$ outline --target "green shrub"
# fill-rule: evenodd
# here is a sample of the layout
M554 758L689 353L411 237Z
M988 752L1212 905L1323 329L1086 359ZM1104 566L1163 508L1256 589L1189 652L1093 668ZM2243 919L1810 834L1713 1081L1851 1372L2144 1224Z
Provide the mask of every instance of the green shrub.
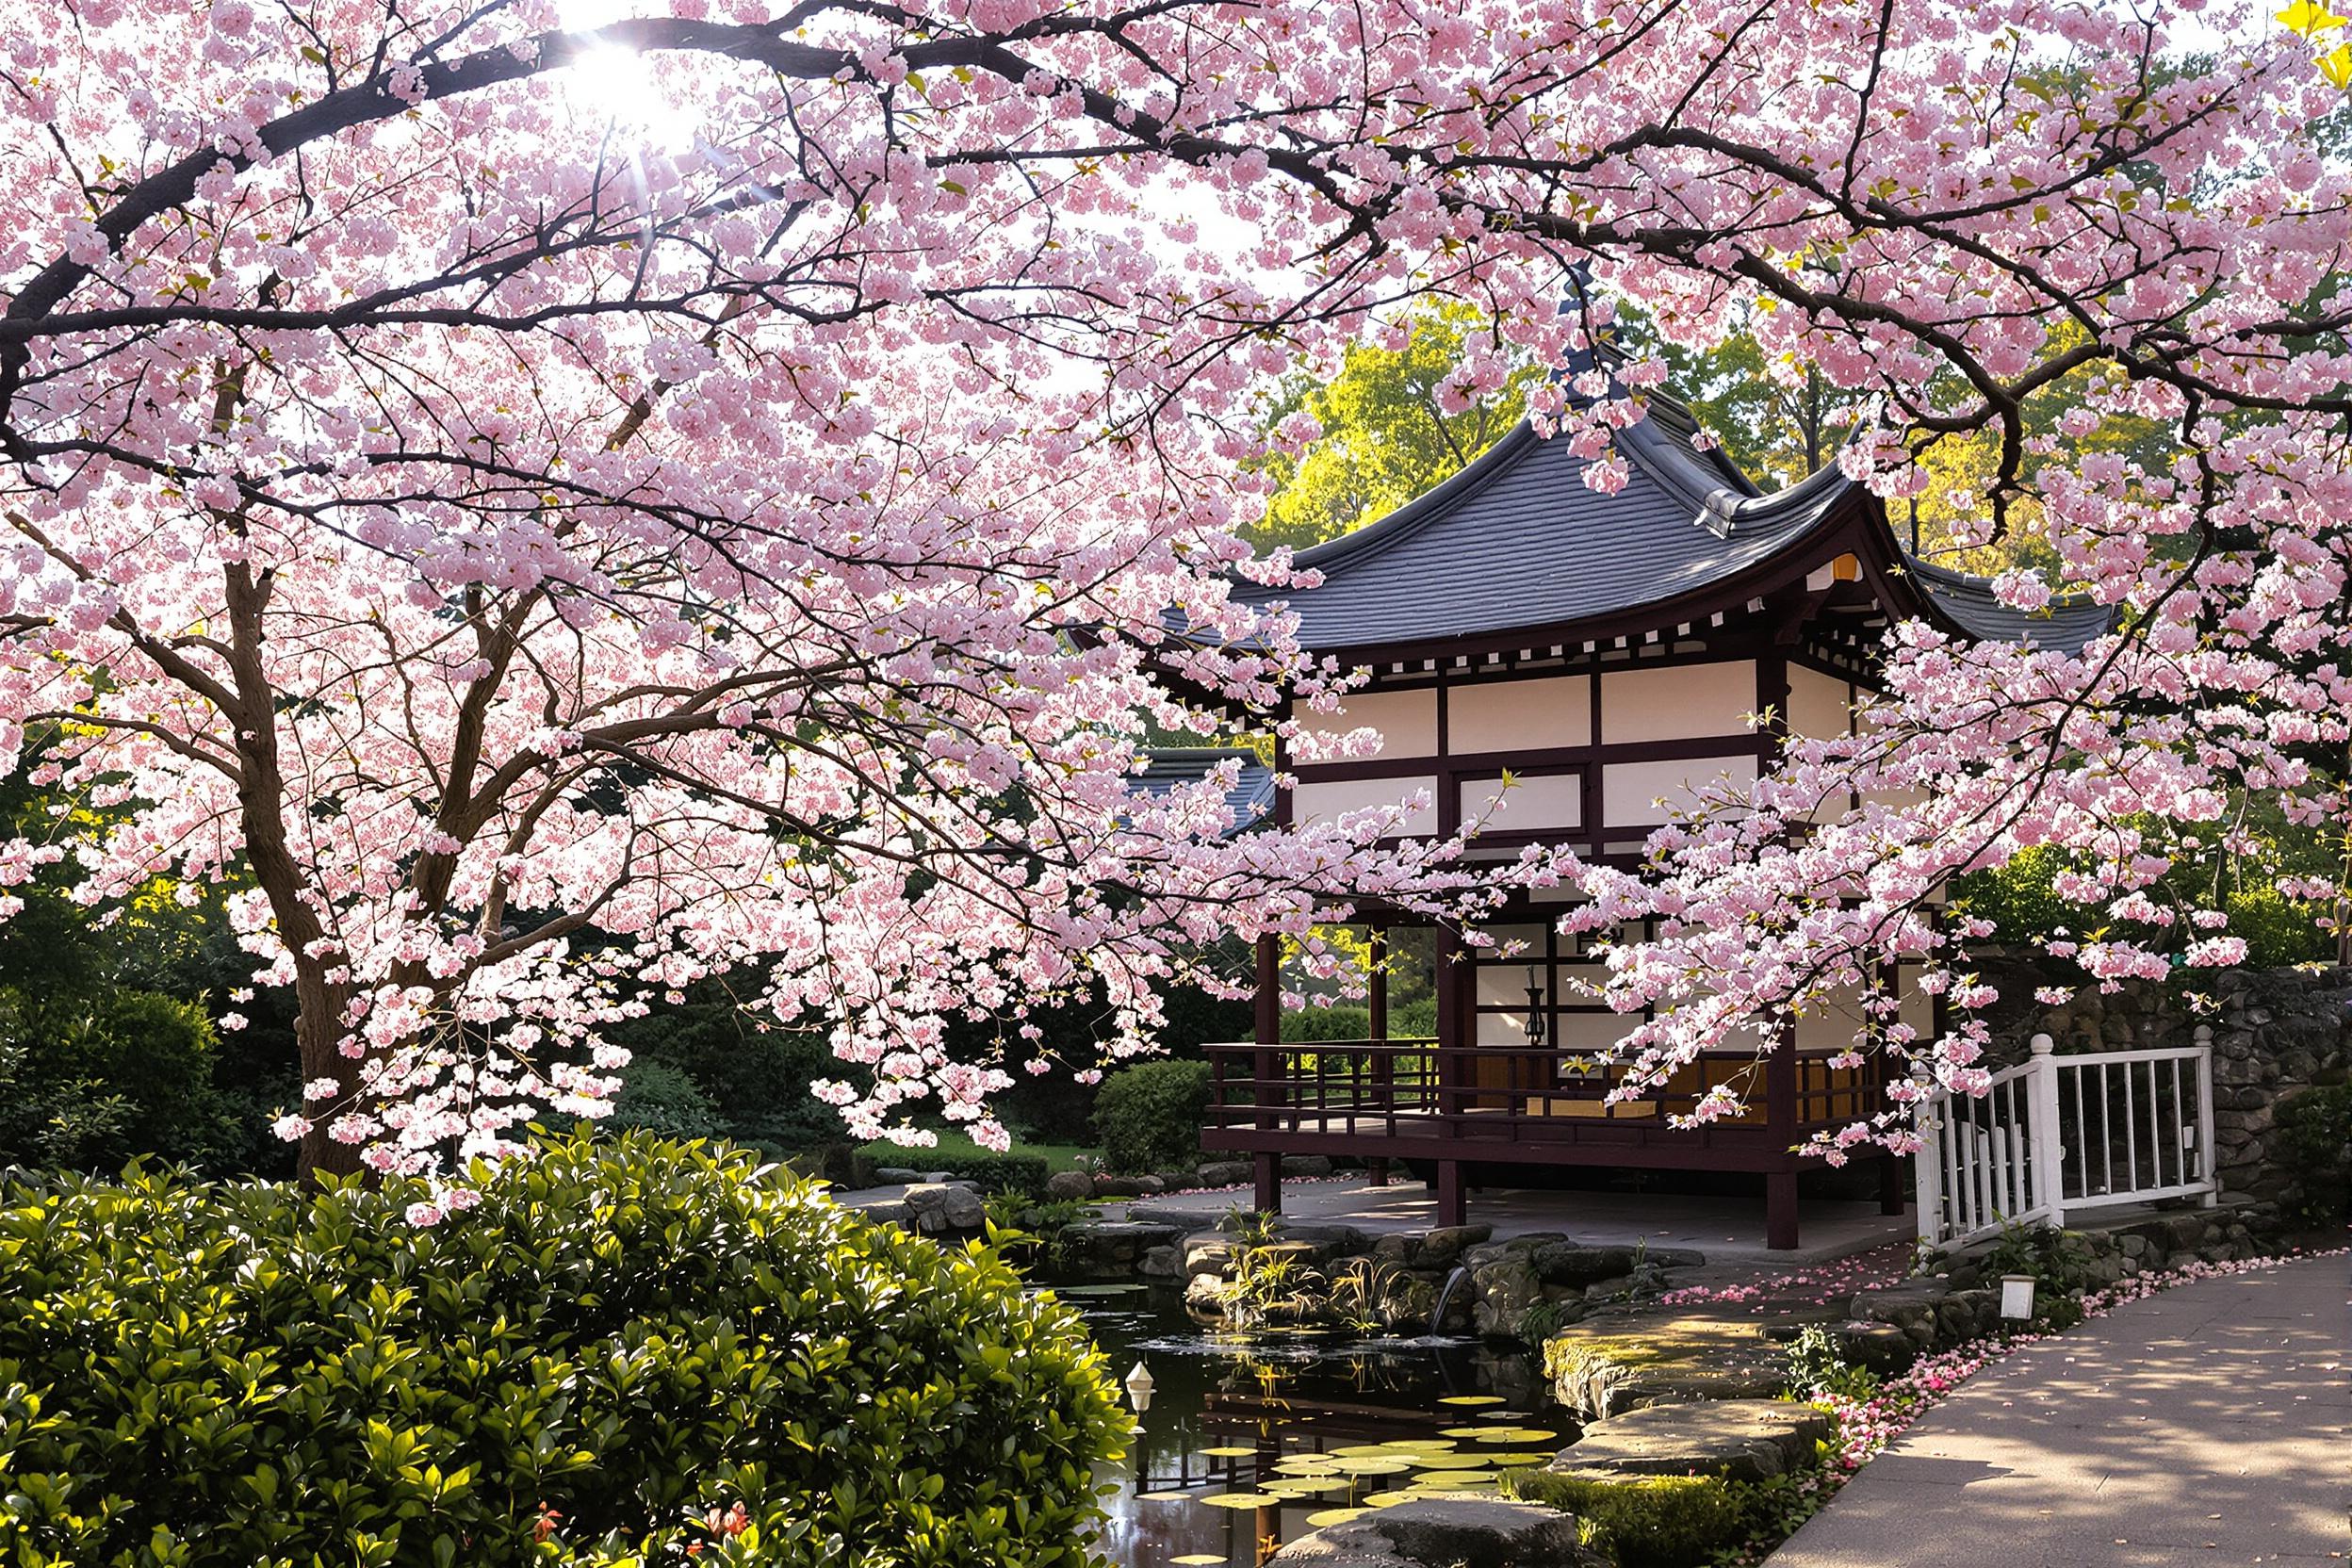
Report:
M1211 1067L1200 1061L1158 1060L1136 1064L1108 1075L1098 1095L1094 1116L1108 1168L1117 1171L1148 1172L1194 1167L1200 1159L1200 1135L1211 1094Z
M1620 1568L1688 1568L1709 1560L1715 1549L1741 1536L1748 1511L1741 1488L1719 1478L1694 1476L1633 1478L1604 1481L1539 1469L1510 1471L1507 1488L1521 1499L1570 1511L1593 1528L1596 1543L1610 1554Z
M2319 1224L2342 1218L2352 1204L2352 1084L2317 1086L2283 1098L2276 1110L2276 1123L2279 1134L2278 1159L2295 1182L2297 1189L2291 1199L2297 1217Z
M1015 1152L996 1153L982 1150L965 1151L872 1145L858 1152L869 1173L879 1168L902 1168L975 1183L985 1194L1013 1194L1032 1199L1042 1196L1053 1168L1046 1156Z
M197 1184L135 1170L116 1184L68 1179L0 1191L0 1561L158 1568L506 1568L506 1564L681 1564L697 1544L700 1563L950 1565L1031 1563L1083 1568L1095 1512L1090 1467L1123 1446L1125 1430L1093 1348L1064 1308L1023 1295L1018 1276L986 1249L947 1250L840 1209L743 1153L636 1136L565 1140L486 1178L478 1209L427 1230L402 1222L415 1190ZM718 1542L706 1523L739 1508L740 1533Z
M677 1139L712 1138L724 1135L729 1129L707 1095L685 1070L657 1059L634 1062L623 1071L623 1087L603 1125L613 1132L641 1131Z
M1793 1397L1804 1401L1830 1394L1858 1401L1868 1400L1877 1393L1880 1380L1870 1369L1848 1363L1843 1343L1825 1325L1806 1325L1788 1345L1787 1353L1788 1385Z

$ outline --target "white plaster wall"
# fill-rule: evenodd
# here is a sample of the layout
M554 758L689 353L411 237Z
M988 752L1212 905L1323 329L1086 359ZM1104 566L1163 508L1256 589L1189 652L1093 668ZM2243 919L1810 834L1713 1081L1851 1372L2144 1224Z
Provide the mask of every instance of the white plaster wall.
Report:
M1452 756L1520 752L1536 748L1579 746L1591 744L1591 677L1573 676L1453 685L1447 691L1447 744Z
M1792 733L1821 739L1851 733L1850 687L1846 680L1827 676L1806 667L1791 664L1788 673L1790 690L1787 721Z
M1742 786L1752 784L1756 776L1756 759L1751 756L1609 764L1603 772L1604 820L1609 826L1657 825L1667 821L1669 808L1687 807L1693 798L1692 788L1724 776ZM1653 803L1663 797L1666 808Z
M1332 820L1348 810L1398 805L1418 792L1429 792L1429 803L1409 815L1401 831L1408 835L1434 834L1437 829L1433 776L1300 783L1293 794L1293 817L1298 824Z
M1489 832L1515 832L1580 827L1583 783L1579 775L1565 774L1518 777L1506 792L1498 779L1465 779L1459 784L1462 822L1481 821Z
M1433 689L1396 691L1364 691L1349 694L1344 711L1331 714L1303 710L1297 714L1301 731L1337 736L1366 726L1381 732L1382 745L1379 755L1391 758L1429 757L1437 755L1436 694Z
M1752 732L1742 718L1756 710L1756 673L1752 660L1608 671L1602 675L1601 700L1602 738L1605 743L1741 735Z

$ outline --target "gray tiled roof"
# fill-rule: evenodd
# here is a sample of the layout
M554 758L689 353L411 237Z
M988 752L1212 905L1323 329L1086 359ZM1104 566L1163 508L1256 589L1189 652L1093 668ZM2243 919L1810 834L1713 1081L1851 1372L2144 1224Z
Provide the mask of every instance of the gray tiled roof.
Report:
M1276 800L1273 771L1250 748L1199 747L1154 748L1144 771L1133 780L1132 792L1147 796L1162 796L1183 786L1200 783L1213 768L1230 759L1239 759L1241 766L1238 783L1225 794L1226 805L1234 814L1233 831L1243 831L1268 816Z
M1589 488L1567 441L1542 437L1524 421L1471 465L1414 501L1358 531L1300 553L1298 564L1321 569L1325 582L1312 590L1239 589L1237 596L1259 602L1286 599L1300 617L1302 642L1317 649L1435 641L1576 622L1679 597L1740 575L1838 518L1857 492L1834 467L1779 495L1762 496L1719 452L1695 450L1687 414L1659 398L1647 417L1616 435L1630 476L1614 496Z
M1985 580L1959 573L1911 558L1905 565L1932 604L1964 630L1981 640L2034 645L2072 654L2114 627L2115 609L2078 596L2055 599L2042 612L2029 612L2000 603Z

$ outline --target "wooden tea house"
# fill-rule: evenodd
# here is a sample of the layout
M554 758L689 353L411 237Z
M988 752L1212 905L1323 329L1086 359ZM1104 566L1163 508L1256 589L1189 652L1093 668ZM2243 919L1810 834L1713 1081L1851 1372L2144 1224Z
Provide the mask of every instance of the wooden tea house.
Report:
M1341 715L1300 715L1329 729L1378 728L1385 744L1376 757L1297 767L1295 790L1260 788L1272 820L1296 822L1427 794L1408 831L1445 834L1481 817L1480 850L1506 856L1533 841L1569 845L1584 857L1630 858L1697 783L1753 779L1780 741L1747 716L1771 711L1801 734L1845 733L1890 622L1915 616L1965 635L2078 647L2106 624L2098 607L2063 605L2031 618L1997 603L1984 583L1923 564L1903 547L1880 500L1832 467L1788 489L1764 494L1719 450L1701 449L1689 413L1663 397L1615 440L1631 476L1614 495L1589 488L1571 449L1523 423L1466 468L1408 506L1299 557L1323 575L1318 587L1257 595L1293 607L1308 648L1371 673ZM1631 1023L1570 985L1602 977L1583 941L1557 930L1560 905L1527 901L1485 928L1511 956L1368 909L1355 915L1379 953L1413 941L1435 989L1435 1029L1412 1037L1392 1031L1385 972L1371 966L1368 1038L1282 1048L1278 943L1259 943L1254 1040L1210 1048L1217 1086L1201 1146L1253 1160L1258 1207L1278 1209L1282 1156L1315 1153L1433 1169L1439 1224L1462 1222L1466 1184L1505 1184L1535 1166L1736 1171L1762 1178L1771 1246L1797 1246L1797 1143L1884 1104L1878 1066L1841 1070L1827 1062L1852 1039L1853 1021L1821 1013L1797 1021L1787 1048L1701 1061L1655 1095L1609 1105L1613 1069L1595 1056ZM1747 1115L1690 1131L1666 1124L1727 1075L1746 1087ZM1900 1214L1907 1184L1899 1161L1881 1163L1881 1202ZM1928 998L1916 997L1917 1024L1930 1024ZM1490 812L1508 769L1516 783Z

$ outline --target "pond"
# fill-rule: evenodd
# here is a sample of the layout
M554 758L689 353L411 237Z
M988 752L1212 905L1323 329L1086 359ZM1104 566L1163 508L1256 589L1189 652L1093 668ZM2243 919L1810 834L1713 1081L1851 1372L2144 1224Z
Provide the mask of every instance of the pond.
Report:
M1494 1493L1507 1469L1544 1462L1575 1435L1558 1407L1548 1408L1534 1352L1494 1349L1478 1341L1454 1338L1369 1339L1306 1333L1210 1334L1191 1323L1173 1290L1125 1284L1056 1287L1054 1294L1082 1315L1120 1380L1140 1360L1157 1384L1127 1461L1102 1470L1108 1521L1100 1547L1117 1568L1159 1568L1172 1564L1253 1568L1282 1544L1360 1510L1437 1492Z

